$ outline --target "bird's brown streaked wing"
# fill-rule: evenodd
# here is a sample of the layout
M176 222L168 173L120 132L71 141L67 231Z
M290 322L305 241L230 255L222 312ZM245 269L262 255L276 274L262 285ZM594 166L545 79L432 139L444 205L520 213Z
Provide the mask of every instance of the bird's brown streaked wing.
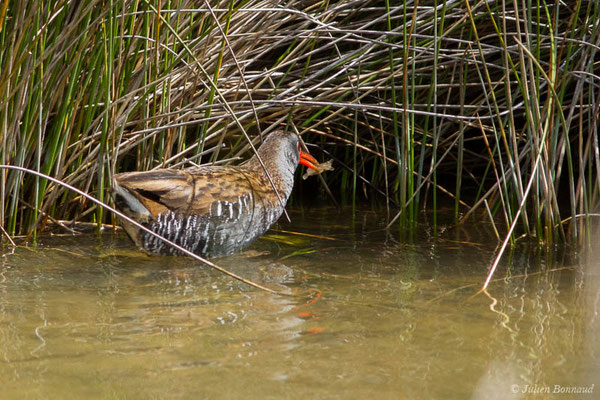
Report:
M125 173L116 175L117 184L131 192L149 211L154 218L168 210L185 215L195 214L200 216L213 213L225 205L238 203L241 197L247 196L246 202L249 206L264 196L264 182L260 182L250 174L244 172L244 168L234 167L224 167L214 168L199 167L184 171L164 169L154 171Z
M237 214L241 212L251 212L250 208L254 207L255 202L261 201L265 194L265 189L270 189L262 181L242 167L225 167L217 169L213 169L207 172L195 170L188 171L194 180L194 198L187 213L200 215L211 214L214 216L217 214ZM229 211L229 205L233 205L234 211Z

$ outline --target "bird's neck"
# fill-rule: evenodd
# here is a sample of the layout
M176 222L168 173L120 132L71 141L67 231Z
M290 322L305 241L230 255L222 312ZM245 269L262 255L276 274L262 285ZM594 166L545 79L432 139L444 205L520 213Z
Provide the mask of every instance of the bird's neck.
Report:
M269 178L269 176L282 199L287 200L289 197L293 188L294 181L294 170L291 170L288 164L281 161L276 158L258 154L261 156L259 160L256 154L248 160L243 166L264 177L267 184L272 187ZM268 177L265 172L265 168L268 172Z

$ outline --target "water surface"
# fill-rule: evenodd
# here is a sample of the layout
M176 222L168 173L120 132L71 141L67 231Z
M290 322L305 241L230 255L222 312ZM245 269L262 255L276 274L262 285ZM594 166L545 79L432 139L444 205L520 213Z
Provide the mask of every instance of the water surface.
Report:
M291 209L292 223L283 222L243 254L215 259L219 265L273 289L291 292L294 296L275 295L256 290L183 257L148 257L136 251L123 233L44 236L37 247L10 249L5 246L0 267L0 382L3 398L16 399L189 399L193 398L244 399L363 399L373 395L383 399L485 399L600 398L600 263L595 256L559 249L548 253L521 246L506 255L487 294L474 295L481 286L496 250L497 241L486 224L457 228L441 225L435 233L424 223L412 234L400 229L384 232L385 214L362 209L355 218L347 209ZM592 391L586 394L551 394L553 390ZM308 233L318 237L296 235L285 231Z

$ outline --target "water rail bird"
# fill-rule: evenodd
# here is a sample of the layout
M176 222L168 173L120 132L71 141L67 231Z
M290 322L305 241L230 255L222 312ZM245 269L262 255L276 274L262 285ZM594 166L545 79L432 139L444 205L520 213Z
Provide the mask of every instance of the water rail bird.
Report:
M154 232L204 258L230 254L243 249L269 229L281 216L293 188L295 171L299 163L316 170L319 164L310 154L301 151L298 136L292 132L276 131L267 136L255 155L239 166L199 166L181 170L165 169L143 172L127 172L114 175L112 193L117 209ZM137 246L150 254L179 255L180 251L126 221L122 221L125 230ZM265 168L269 173L272 183L265 172ZM265 167L260 164L257 153Z

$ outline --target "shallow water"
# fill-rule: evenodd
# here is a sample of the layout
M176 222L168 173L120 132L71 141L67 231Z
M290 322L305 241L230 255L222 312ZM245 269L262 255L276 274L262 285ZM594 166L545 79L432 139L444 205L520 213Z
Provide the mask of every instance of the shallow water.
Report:
M0 383L3 399L79 399L84 398L139 399L243 398L248 399L366 398L397 399L485 399L600 398L600 260L592 255L577 255L559 249L550 254L519 248L506 255L487 294L474 295L483 282L497 243L488 226L440 227L435 236L427 226L420 226L411 236L404 231L383 232L384 215L362 209L358 216L328 208L290 210L293 223L282 223L244 254L216 259L217 264L273 289L293 292L295 296L274 295L253 289L185 258L143 256L133 248L125 234L46 236L36 248L4 249L0 271ZM585 394L552 394L556 391L592 391ZM282 232L291 230L321 236L309 237Z

